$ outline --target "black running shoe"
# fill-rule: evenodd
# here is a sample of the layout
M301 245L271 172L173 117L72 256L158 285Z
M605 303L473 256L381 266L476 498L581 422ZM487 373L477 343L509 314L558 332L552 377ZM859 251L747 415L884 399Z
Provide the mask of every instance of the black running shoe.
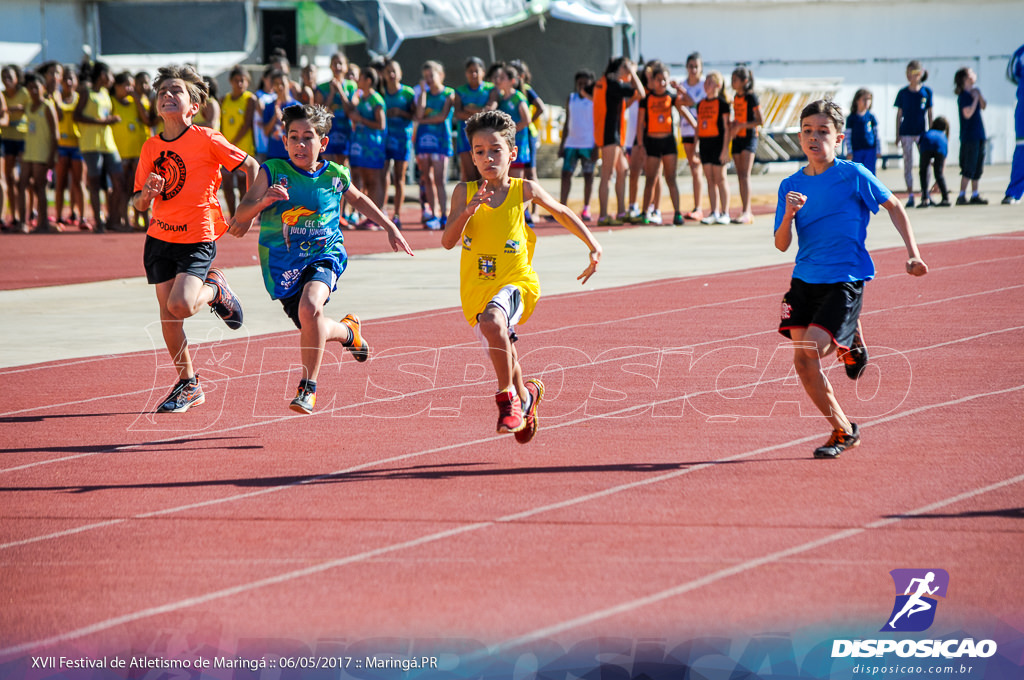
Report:
M163 403L157 409L157 413L185 413L191 406L195 406L205 403L205 398L197 375L191 380L179 380Z
M849 378L856 381L861 375L868 362L869 356L859 331L855 331L850 350L838 357L843 361L846 373Z
M848 433L842 430L834 430L829 439L824 446L817 448L814 452L814 457L820 459L833 459L837 458L845 451L856 447L860 444L859 429L856 424L851 423L851 428L852 432Z
M240 302L229 287L222 271L216 268L211 268L204 283L212 285L218 293L209 304L213 312L223 320L230 329L237 330L243 325L243 312Z
M290 402L290 409L296 412L304 414L311 414L315 405L316 399L316 393L315 388L310 388L304 379L299 385L296 397Z

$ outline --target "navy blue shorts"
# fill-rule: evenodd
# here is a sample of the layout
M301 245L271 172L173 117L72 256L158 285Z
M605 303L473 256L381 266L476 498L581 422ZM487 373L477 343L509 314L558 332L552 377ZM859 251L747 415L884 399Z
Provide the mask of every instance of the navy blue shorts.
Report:
M280 300L286 314L293 322L297 328L302 329L299 315L299 307L302 295L307 284L312 281L322 281L332 292L335 290L338 278L330 262L318 262L304 268L295 294Z
M985 157L985 140L977 140L975 141L961 141L959 160L960 160L961 176L967 179L974 180L981 179Z

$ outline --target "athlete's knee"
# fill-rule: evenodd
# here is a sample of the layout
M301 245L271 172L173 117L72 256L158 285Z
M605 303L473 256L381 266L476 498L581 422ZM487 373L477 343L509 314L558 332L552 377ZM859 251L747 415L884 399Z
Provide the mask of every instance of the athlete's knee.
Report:
M507 326L504 314L501 310L493 306L489 306L478 316L478 323L482 334L489 340L497 340L507 336Z

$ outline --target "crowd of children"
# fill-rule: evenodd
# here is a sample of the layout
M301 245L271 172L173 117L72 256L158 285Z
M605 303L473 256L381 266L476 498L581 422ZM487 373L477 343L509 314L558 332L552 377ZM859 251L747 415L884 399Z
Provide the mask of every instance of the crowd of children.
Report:
M204 77L210 96L195 117L195 124L221 130L232 144L261 160L285 157L283 111L294 104L323 104L333 115L325 159L351 168L353 182L382 207L391 204L390 218L400 227L410 164L419 176L422 225L426 229L443 230L447 217L446 183L450 159L455 158L463 182L478 178L464 129L467 119L480 111L496 109L510 114L517 128L513 176L535 179L539 140L536 125L546 106L530 84L530 69L521 59L488 65L475 56L464 63L464 85L447 86L445 67L434 60L422 64L418 86L405 85L401 65L393 59L378 59L360 69L339 52L330 58L330 78L318 83L316 65L306 65L295 82L286 56L279 52L271 56L254 91L246 68L236 66L229 74L230 91L218 100L215 81ZM581 165L584 184L583 220L588 220L595 173L598 177L598 224L661 223L661 189L664 184L672 204L674 225L689 220L709 224L752 223L750 179L763 120L751 70L739 65L727 78L717 70L705 74L700 53L687 56L685 80L673 80L666 64L655 59L638 66L623 58L611 59L600 77L581 70L567 99L560 147L563 203L568 198L573 176ZM51 60L28 74L12 64L1 69L0 119L2 228L6 231L147 230L149 215L132 210L126 199L144 140L161 131L161 120L152 107L154 93L148 73L115 73L102 62L66 66ZM921 62L907 64L907 83L895 98L897 143L902 148L908 207L951 206L943 173L947 146L937 136L951 132L948 120L932 120L933 95ZM956 205L986 204L978 190L986 146L982 112L987 105L972 69L962 68L954 78L960 133L961 188ZM869 89L856 92L847 117L844 157L875 171L882 143ZM681 148L692 180L692 210L683 208L676 175ZM241 175L222 173L225 206L232 212L244 190ZM383 226L347 207L342 214L342 227L376 230ZM726 167L732 163L741 204L738 213L730 213L730 188ZM919 156L921 192L914 191L915 155ZM613 176L617 210L608 210ZM52 195L53 211L38 209ZM708 211L701 207L706 190ZM930 200L937 190L943 200Z

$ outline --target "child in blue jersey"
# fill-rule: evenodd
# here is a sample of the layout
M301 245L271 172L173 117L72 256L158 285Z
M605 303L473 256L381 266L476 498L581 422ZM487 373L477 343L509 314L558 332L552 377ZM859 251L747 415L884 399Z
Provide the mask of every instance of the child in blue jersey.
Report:
M284 142L285 128L283 121L283 111L290 106L300 103L292 97L290 78L286 72L281 70L275 70L270 75L270 82L276 98L264 107L262 117L262 126L267 139L266 155L268 159L284 159L288 157Z
M945 117L940 116L935 118L929 131L922 135L919 143L920 159L920 179L922 188L922 200L918 203L917 208L925 208L934 205L941 207L947 207L951 205L947 186L944 175L944 168L948 150L948 138L949 124ZM938 186L942 196L942 201L934 204L929 197L929 170L934 167L935 181Z
M1014 115L1014 124L1016 143L1015 150L1012 157L1010 178L1001 203L1005 205L1013 205L1019 203L1024 194L1024 44L1014 52L1009 61L1006 72L1008 80L1016 86L1016 103Z
M791 286L782 301L779 332L793 340L795 369L807 394L834 429L828 442L814 451L815 458L837 458L844 451L860 444L859 429L845 415L822 368L821 360L836 350L847 365L847 374L856 379L868 357L864 350L855 374L849 370L855 360L856 340L864 283L874 277L875 269L864 243L870 214L884 206L907 248L906 272L919 277L929 270L920 255L905 208L864 166L834 157L837 146L842 142L844 117L839 107L831 101L817 100L801 110L799 139L808 164L780 184L775 222L775 246L785 252L792 243L794 223L799 245Z
M877 120L870 111L873 99L873 95L870 90L861 88L855 94L850 113L846 122L847 133L845 143L847 150L847 160L860 163L866 167L872 174L876 174L878 152L880 147L880 140ZM927 187L923 187L924 196L927 196Z
M379 75L375 69L368 67L361 71L358 80L359 89L354 98L349 116L353 124L353 133L350 146L350 161L352 169L359 173L363 192L377 205L383 207L386 198L383 176L385 161L385 137L386 123L385 102L377 90L379 83ZM357 229L379 230L380 226L368 218L357 226Z
M330 65L332 76L330 81L320 84L314 94L317 103L324 105L333 113L328 145L324 152L324 157L328 160L341 164L347 164L352 131L352 125L347 113L358 84L346 78L349 68L347 57L339 52L331 56Z
M451 123L454 107L454 90L444 85L445 70L439 62L431 60L424 63L415 119L418 124L415 135L415 147L417 162L425 192L424 229L440 230L443 226L447 208L446 180L448 160L453 154Z
M918 60L912 60L907 64L906 75L909 84L898 92L894 105L897 109L896 125L897 133L897 144L902 145L904 176L909 196L906 206L914 206L913 173L913 149L917 144L920 137L932 124L932 110L933 94L930 88L923 85L928 75Z
M400 64L392 58L384 63L383 74L384 85L381 89L386 111L384 193L386 197L389 178L388 169L389 163L393 168L393 174L390 178L395 187L394 198L393 222L401 229L400 214L405 194L405 181L412 141L413 121L416 109L416 94L412 88L401 83L402 73Z
M494 87L492 83L484 81L486 69L483 61L477 57L472 57L467 60L465 67L466 84L455 89L455 117L458 123L456 150L459 160L461 181L473 181L479 179L479 174L472 161L470 144L465 132L466 121L475 114L489 107L493 109L493 103L490 103L490 94Z
M532 150L528 129L530 122L529 104L526 97L516 86L519 73L514 67L505 65L494 72L494 88L491 94L491 103L498 110L508 114L516 125L515 141L517 153L510 170L510 176L520 178L524 177L526 166L529 162Z
M957 103L960 125L960 156L961 178L960 192L956 202L957 205L984 205L989 202L979 195L979 181L984 167L986 135L981 113L988 105L977 86L977 76L971 68L965 67L958 70L954 75L955 92L958 96ZM972 197L967 200L966 191L970 183L972 190Z
M346 315L339 323L325 316L323 309L348 263L340 223L342 195L358 210L385 227L392 248L412 255L411 249L395 226L372 201L351 185L348 171L344 166L318 158L328 144L332 115L324 106L295 105L284 111L285 143L289 156L287 160L268 160L261 168L255 181L242 200L235 215L236 231L242 236L256 216L260 216L259 250L265 285L272 298L280 300L286 313L300 330L303 375L290 409L309 415L315 404L318 377L326 341L338 341L349 349L357 361L367 361L370 349L360 332L360 319L354 314Z

